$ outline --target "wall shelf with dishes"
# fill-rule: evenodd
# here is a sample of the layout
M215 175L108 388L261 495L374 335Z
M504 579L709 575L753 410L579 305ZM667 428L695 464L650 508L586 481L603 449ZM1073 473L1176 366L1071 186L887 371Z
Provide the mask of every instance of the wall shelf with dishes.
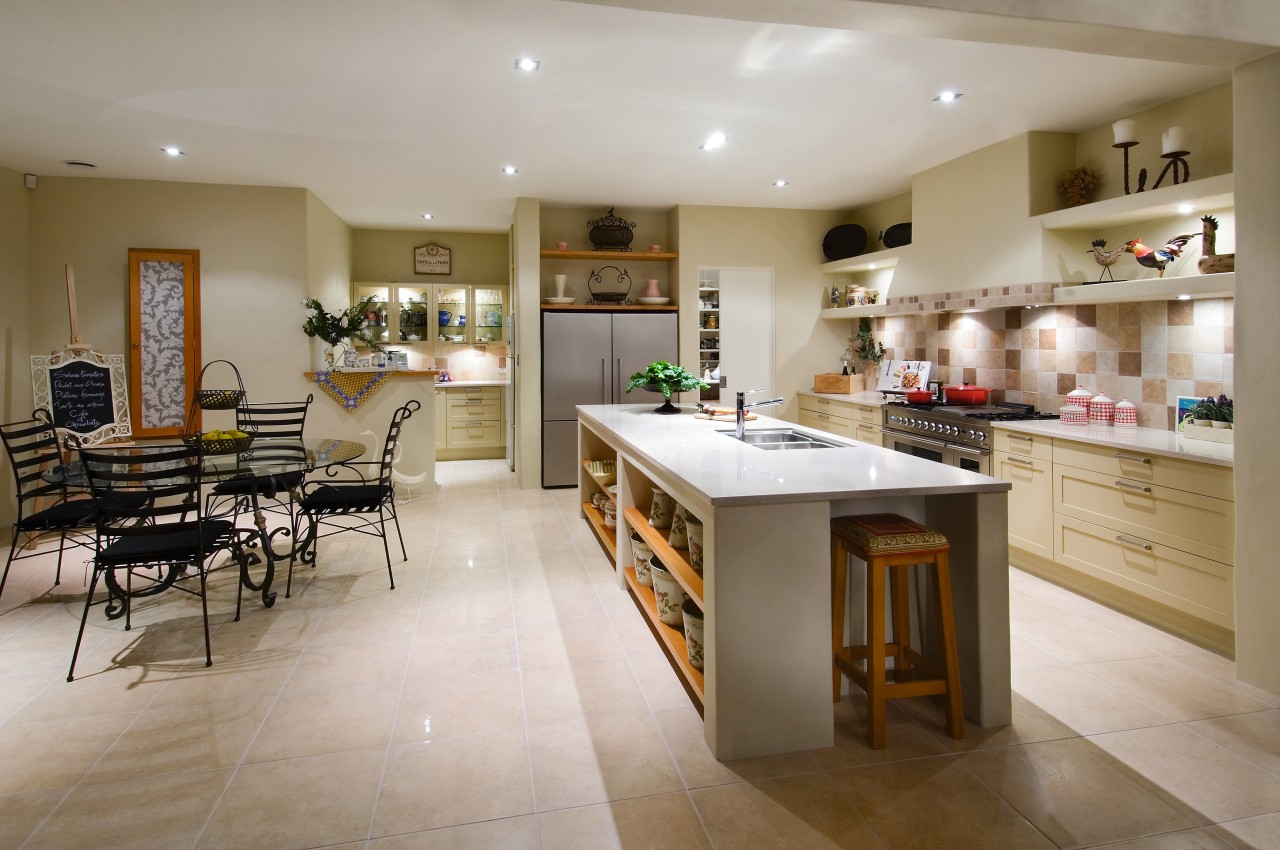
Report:
M635 261L644 262L677 260L679 256L678 252L616 251L606 251L563 249L541 249L540 254L541 259L588 260Z
M384 345L418 347L430 352L434 347L470 344L497 344L505 341L507 287L463 284L407 284L392 283L353 283L352 298L356 300L371 295L379 300L369 326Z

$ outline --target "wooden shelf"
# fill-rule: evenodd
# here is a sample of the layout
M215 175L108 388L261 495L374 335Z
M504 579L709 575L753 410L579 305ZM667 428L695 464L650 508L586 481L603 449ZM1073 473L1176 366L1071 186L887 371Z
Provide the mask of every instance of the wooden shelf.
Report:
M616 539L616 529L606 527L602 513L589 502L583 502L582 507L589 526L596 536L609 558L616 568L616 554L617 550Z
M1235 272L1207 275L1195 275L1062 286L1054 290L1053 297L1054 304L1095 304L1150 301L1177 300L1184 295L1193 299L1235 297Z
M624 573L626 582L634 602L655 635L701 715L705 701L705 683L703 671L692 666L688 659L687 644L682 630L664 623L659 619L654 591L649 587L639 584L633 567L626 567Z
M689 596L693 599L699 609L704 611L703 577L693 569L688 559L688 550L679 550L670 546L663 529L656 529L649 525L647 518L639 509L632 507L624 511L625 523L646 542L658 558L676 578Z
M637 261L666 261L678 259L678 252L664 252L612 251L541 249L540 254L541 259L602 260Z
M602 304L598 305L580 304L563 305L542 303L541 311L556 312L590 312L594 311L615 312L623 311L628 312L678 312L678 305L673 304L661 305L626 305Z
M837 308L827 308L820 311L820 318L832 320L846 320L864 317L879 317L889 315L887 304L876 304L860 306Z
M1185 203L1195 204L1197 217L1205 212L1234 206L1234 174L1224 174L1099 201L1044 214L1038 217L1042 227L1048 230L1076 229L1081 230L1102 228L1185 215L1178 212L1178 206Z
M827 263L820 265L820 271L826 274L837 274L876 270L895 267L902 255L910 249L909 245L860 255Z

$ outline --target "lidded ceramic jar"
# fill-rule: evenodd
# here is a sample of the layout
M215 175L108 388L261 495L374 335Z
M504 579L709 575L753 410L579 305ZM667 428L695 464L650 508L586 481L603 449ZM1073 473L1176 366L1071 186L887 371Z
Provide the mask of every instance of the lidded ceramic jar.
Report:
M1087 411L1089 402L1093 396L1088 390L1084 389L1082 385L1078 385L1077 388L1066 395L1065 400L1065 405L1078 405L1084 407Z
M1090 423L1101 424L1113 424L1115 416L1115 402L1104 394L1101 393L1090 400L1088 410L1088 418Z
M1126 398L1122 398L1120 402L1115 405L1114 412L1114 425L1117 427L1137 427L1137 413L1136 406Z
M1083 425L1087 424L1087 408L1078 404L1068 404L1061 407L1059 411L1060 423L1064 425Z

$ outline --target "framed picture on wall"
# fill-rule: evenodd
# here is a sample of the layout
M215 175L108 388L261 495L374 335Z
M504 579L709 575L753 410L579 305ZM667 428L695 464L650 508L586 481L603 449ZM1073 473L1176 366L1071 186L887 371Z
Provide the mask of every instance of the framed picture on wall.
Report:
M450 274L451 253L449 248L435 243L414 247L414 254L415 274Z

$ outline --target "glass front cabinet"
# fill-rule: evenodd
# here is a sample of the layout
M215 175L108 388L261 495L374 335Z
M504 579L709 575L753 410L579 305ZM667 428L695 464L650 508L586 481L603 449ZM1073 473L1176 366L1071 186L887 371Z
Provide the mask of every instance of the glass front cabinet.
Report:
M353 283L353 301L373 296L376 300L366 317L375 337L384 343L400 346L421 345L427 349L456 345L500 343L505 341L506 304L508 287L461 284Z

